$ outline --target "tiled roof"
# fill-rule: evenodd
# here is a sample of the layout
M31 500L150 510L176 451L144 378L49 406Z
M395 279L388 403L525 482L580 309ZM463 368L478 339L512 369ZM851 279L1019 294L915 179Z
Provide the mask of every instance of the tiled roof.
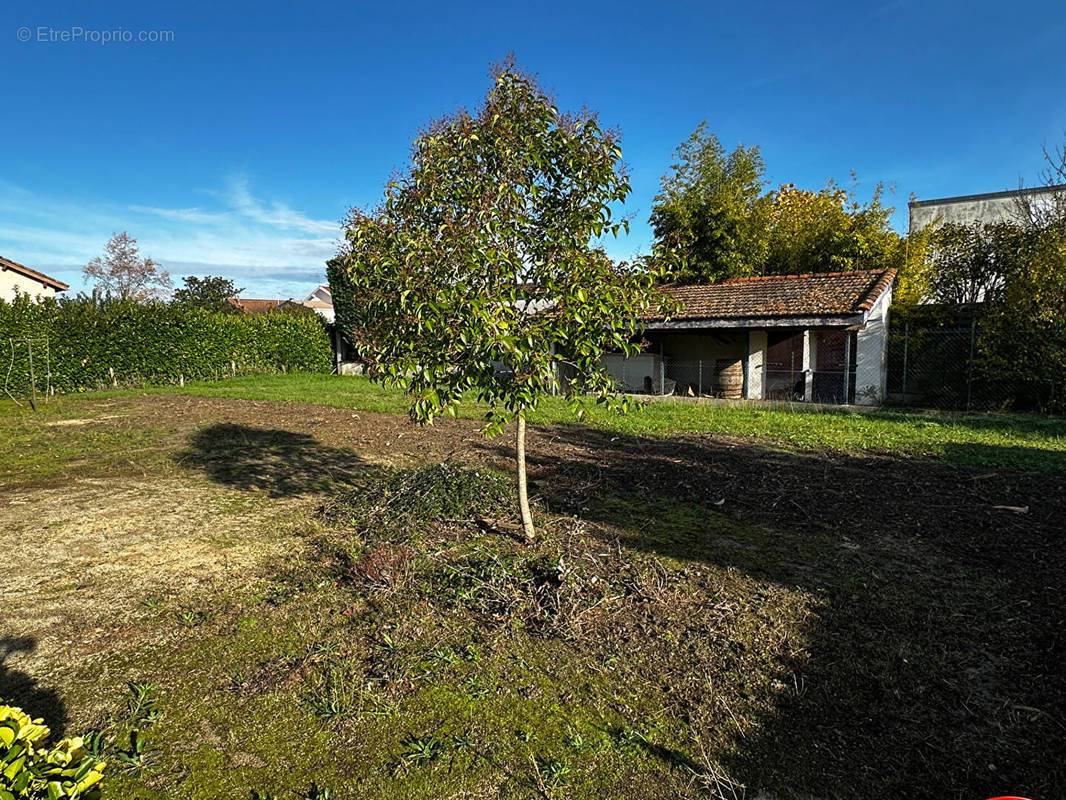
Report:
M23 265L0 256L0 270L6 270L10 269L23 275L39 282L46 286L50 286L58 291L64 291L69 289L69 285Z
M271 299L230 298L227 301L246 314L258 314L267 313L276 310L280 305L284 301Z
M891 284L896 274L894 269L882 270L808 274L802 275L772 276L731 279L712 284L664 287L666 291L680 301L682 307L670 316L669 321L715 319L738 319L836 316L861 314L871 309L878 298ZM652 322L663 317L648 319Z

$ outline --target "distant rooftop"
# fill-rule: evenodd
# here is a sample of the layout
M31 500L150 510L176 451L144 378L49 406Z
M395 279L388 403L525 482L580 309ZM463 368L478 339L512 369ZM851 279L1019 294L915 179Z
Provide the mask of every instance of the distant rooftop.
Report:
M1047 193L1066 192L1066 184L1036 187L977 194L965 195L914 201L909 202L909 207L911 208L968 202L1008 198L1024 195L1035 195Z
M54 288L57 291L65 291L69 289L69 285L65 283L18 263L4 257L0 255L0 271L12 270L41 283L46 286Z

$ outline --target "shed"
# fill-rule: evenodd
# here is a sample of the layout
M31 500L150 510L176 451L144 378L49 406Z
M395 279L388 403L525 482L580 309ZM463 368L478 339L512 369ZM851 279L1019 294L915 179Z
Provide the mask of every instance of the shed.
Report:
M644 320L647 347L642 363L629 359L606 359L605 364L625 388L656 392L834 403L878 404L884 399L888 319L895 269L729 279L714 284L664 287L681 305L668 319L657 315ZM643 384L637 387L630 379L630 366Z

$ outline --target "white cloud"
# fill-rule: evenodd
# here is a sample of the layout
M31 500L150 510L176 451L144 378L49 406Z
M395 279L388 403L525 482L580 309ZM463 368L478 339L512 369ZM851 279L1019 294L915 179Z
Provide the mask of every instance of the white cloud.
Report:
M112 233L125 230L137 239L142 252L165 265L174 275L215 274L237 277L248 286L248 295L254 295L258 286L292 285L294 294L301 294L301 287L324 280L324 262L335 254L341 235L340 222L314 218L283 203L256 196L243 175L230 179L223 190L206 192L216 201L203 207L163 207L143 205L111 205L46 197L0 180L0 253L31 266L55 268L69 275L101 252Z

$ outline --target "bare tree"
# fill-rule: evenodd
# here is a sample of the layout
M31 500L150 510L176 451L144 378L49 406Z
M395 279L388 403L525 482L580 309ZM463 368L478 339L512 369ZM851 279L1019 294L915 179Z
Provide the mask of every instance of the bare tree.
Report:
M137 302L146 302L165 299L172 287L168 271L158 269L162 265L150 258L140 256L137 240L124 231L112 236L105 248L105 254L90 261L83 269L83 276L95 282L95 289L116 297Z
M1039 174L1040 185L1031 190L1019 193L1015 200L1015 213L1022 225L1032 230L1046 230L1052 227L1066 225L1066 133L1063 143L1051 149L1043 147L1043 154L1045 165Z

